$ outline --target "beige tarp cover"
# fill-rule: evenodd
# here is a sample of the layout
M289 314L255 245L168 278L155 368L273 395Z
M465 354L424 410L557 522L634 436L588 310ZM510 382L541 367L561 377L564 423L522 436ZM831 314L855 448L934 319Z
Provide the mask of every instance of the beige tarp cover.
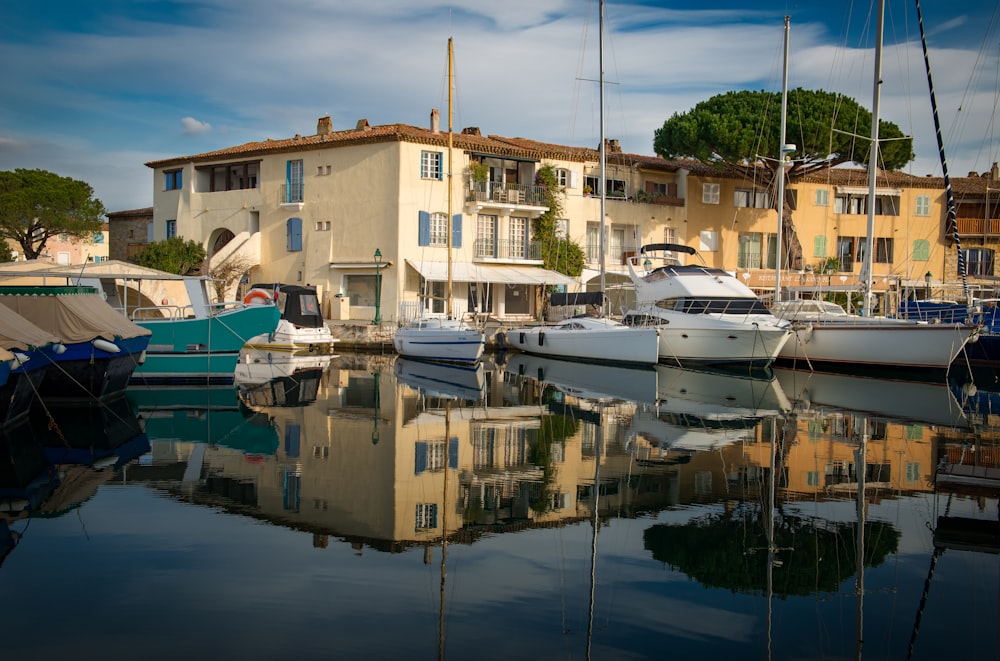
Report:
M113 340L117 337L130 338L152 334L149 330L135 324L113 308L97 294L24 295L0 295L0 302L36 325L55 334L65 343L87 342L99 337L108 340Z
M28 321L6 306L0 305L0 347L7 349L15 349L26 350L30 347L42 347L59 341L60 338Z

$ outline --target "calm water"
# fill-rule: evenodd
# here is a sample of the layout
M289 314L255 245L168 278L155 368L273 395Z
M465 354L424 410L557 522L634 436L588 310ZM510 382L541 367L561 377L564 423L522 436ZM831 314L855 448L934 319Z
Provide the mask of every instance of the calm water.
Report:
M184 389L134 387L114 406L86 411L53 409L4 437L3 517L0 523L0 620L5 624L4 658L182 659L437 658L685 659L732 658L997 659L1000 576L997 484L945 482L941 461L997 462L991 393L940 385L777 372L749 377L672 369L624 370L509 356L479 372L436 368L383 356L343 356L285 378L280 367L260 362L243 371L240 388Z

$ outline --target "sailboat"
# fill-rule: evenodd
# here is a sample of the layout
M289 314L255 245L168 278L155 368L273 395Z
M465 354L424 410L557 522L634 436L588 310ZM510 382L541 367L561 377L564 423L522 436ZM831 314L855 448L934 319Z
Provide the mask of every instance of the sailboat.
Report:
M865 280L864 315L855 315L821 301L782 301L777 287L772 312L778 316L797 323L794 337L785 343L778 354L778 362L804 364L817 369L825 367L843 369L845 365L893 369L925 369L946 370L977 332L976 325L961 323L945 323L929 324L923 321L872 316L872 272L876 186L879 157L879 115L883 30L884 0L879 0L875 57L870 156L868 166L868 220L862 272ZM785 100L787 96L788 24L786 18L785 37L785 74L783 82L781 153L785 155ZM780 181L784 180L784 168L779 168Z
M604 245L606 209L606 149L604 111L604 2L599 2L600 40L600 144L599 151L600 173L600 267L601 289L598 298L602 306L602 315L598 317L586 315L570 317L550 326L538 326L509 329L505 334L507 346L531 354L584 360L591 362L655 365L659 358L659 334L655 328L635 328L606 317L603 312L606 270Z
M394 347L398 354L409 358L458 363L476 363L483 353L485 342L484 334L461 319L454 319L452 311L452 223L448 222L447 238L447 277L446 298L447 318L419 318L398 329L394 338ZM447 219L453 218L453 127L452 123L453 59L453 39L448 38L448 158Z

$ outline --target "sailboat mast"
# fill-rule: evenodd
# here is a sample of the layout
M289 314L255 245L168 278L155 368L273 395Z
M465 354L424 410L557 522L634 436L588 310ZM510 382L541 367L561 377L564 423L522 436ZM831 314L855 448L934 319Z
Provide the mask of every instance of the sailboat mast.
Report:
M602 313L603 311L603 299L606 283L605 227L606 203L606 161L604 92L605 88L604 39L604 0L599 1L599 93L600 109L599 113L600 133L599 159L600 183L600 212L599 235L600 270L600 289L602 296Z
M879 120L882 50L884 27L884 0L879 0L878 5L874 70L871 141L868 168L869 180L868 213L862 273L864 277L863 290L863 316L872 315L873 280L872 271L874 240L874 224L876 193L876 181L879 159Z
M781 301L781 275L783 247L783 216L785 183L787 112L788 73L789 45L790 17L786 16L784 20L784 42L783 73L780 124L780 139L778 155L777 210L777 237L776 242L777 248L775 257L776 269L774 297L775 302Z
M447 266L447 284L446 288L447 314L448 319L452 319L452 247L453 213L452 208L453 160L453 40L450 36L448 42L448 148L447 197L447 249L448 253Z

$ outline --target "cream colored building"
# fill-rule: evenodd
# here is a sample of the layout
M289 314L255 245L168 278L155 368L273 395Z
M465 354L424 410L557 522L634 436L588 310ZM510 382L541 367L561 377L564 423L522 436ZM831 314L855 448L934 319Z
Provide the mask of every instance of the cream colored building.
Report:
M859 169L828 169L788 186L789 211L782 224L795 228L802 252L801 265L776 263L777 215L770 186L694 162L622 153L614 139L607 142L605 233L601 242L599 151L483 134L475 127L454 132L452 151L436 110L425 128L400 124L372 126L364 118L347 130L334 131L330 117L319 118L315 134L253 142L212 152L146 163L154 172L153 240L177 236L204 242L213 268L235 262L248 273L244 282L285 282L316 285L327 317L373 320L377 301L384 321L447 313L449 208L452 215L452 311L456 316L477 313L511 322L538 318L544 286L562 286L568 291L599 288L602 260L613 312L628 304L626 258L647 243L682 243L696 248L708 265L733 271L759 293L773 292L779 265L782 285L795 297L823 287L856 288L860 283L868 215L867 173ZM954 234L947 230L944 181L889 171L878 175L874 222L873 290L893 303L908 288L959 282ZM577 242L587 254L585 271L576 279L543 269L539 247L532 239L532 223L549 208L535 176L543 166L552 166L563 189L559 232ZM978 214L999 214L988 201L993 173L952 180L958 196L960 232L982 230L962 243L971 273L994 276L993 254L998 240Z

